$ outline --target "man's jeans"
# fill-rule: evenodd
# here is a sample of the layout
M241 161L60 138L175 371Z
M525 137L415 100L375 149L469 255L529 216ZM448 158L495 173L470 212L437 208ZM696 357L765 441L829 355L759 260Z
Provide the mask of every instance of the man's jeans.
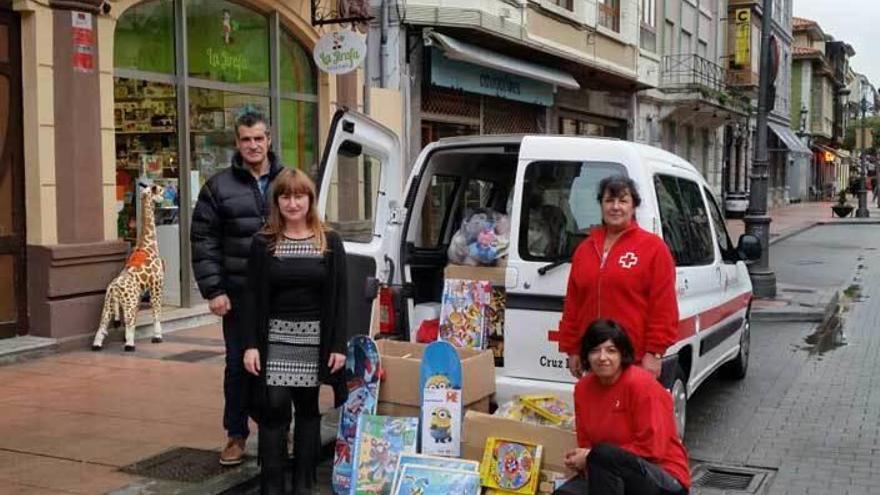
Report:
M241 321L243 299L231 300L233 310L224 315L222 324L226 351L226 362L224 376L224 393L225 401L223 421L223 426L229 437L247 438L249 434L248 417L245 405L245 399L248 395L246 388L249 382L246 378L243 363L243 340L242 333L244 326Z

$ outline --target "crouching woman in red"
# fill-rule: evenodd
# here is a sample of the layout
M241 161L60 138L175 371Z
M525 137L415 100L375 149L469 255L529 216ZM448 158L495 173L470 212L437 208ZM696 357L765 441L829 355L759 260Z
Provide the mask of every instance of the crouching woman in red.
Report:
M581 342L580 357L590 370L576 384L574 396L578 447L566 454L566 463L569 468L586 474L586 481L576 478L569 487L560 489L562 493L584 493L584 483L588 486L587 493L594 495L673 495L687 494L690 486L687 452L677 433L671 396L649 372L638 366L632 366L635 358L632 343L618 324L610 320L597 320L589 326ZM583 488L575 491L570 489L578 485Z

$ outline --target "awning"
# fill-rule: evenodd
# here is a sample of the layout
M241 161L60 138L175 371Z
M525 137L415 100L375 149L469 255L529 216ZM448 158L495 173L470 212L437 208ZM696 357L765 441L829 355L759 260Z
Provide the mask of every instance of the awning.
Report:
M569 74L563 71L523 60L495 52L481 47L466 43L436 32L432 31L427 34L426 41L429 45L434 43L441 48L447 58L484 66L497 70L514 74L573 90L581 89L579 83Z
M768 121L768 125L774 133L785 145L791 152L805 154L812 154L811 150L803 143L791 129L785 126Z

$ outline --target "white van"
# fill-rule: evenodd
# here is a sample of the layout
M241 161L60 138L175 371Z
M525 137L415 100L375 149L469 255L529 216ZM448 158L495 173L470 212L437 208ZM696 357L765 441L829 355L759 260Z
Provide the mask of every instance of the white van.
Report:
M511 234L505 277L507 298L502 364L496 367L496 402L500 403L519 393L552 392L570 401L573 380L553 338L561 315L570 267L569 258L590 227L602 223L596 196L599 181L610 174L624 174L635 180L643 201L636 212L638 224L664 238L676 262L676 283L680 315L679 340L665 353L662 379L673 393L680 430L685 423L687 398L722 364L733 377L744 377L748 364L751 284L744 260L758 258L761 248L756 237L745 235L735 247L729 238L718 201L695 168L677 156L649 146L611 139L561 136L482 136L442 139L423 148L403 188L400 142L393 132L358 112L338 111L333 120L319 178L319 209L347 241L351 335L369 332L375 306L387 314L388 308L372 304L380 287L390 287L395 310L396 333L406 339L416 330L419 308L440 303L448 244L468 208L488 207L511 216ZM344 188L349 187L368 192L354 202Z

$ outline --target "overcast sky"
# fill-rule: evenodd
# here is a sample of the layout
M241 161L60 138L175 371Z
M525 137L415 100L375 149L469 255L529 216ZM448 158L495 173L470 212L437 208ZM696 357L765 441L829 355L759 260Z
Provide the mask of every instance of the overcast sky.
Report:
M880 1L876 0L793 0L793 12L795 17L803 17L817 21L825 33L850 44L857 52L850 62L852 70L866 75L875 87L880 86L880 26Z

